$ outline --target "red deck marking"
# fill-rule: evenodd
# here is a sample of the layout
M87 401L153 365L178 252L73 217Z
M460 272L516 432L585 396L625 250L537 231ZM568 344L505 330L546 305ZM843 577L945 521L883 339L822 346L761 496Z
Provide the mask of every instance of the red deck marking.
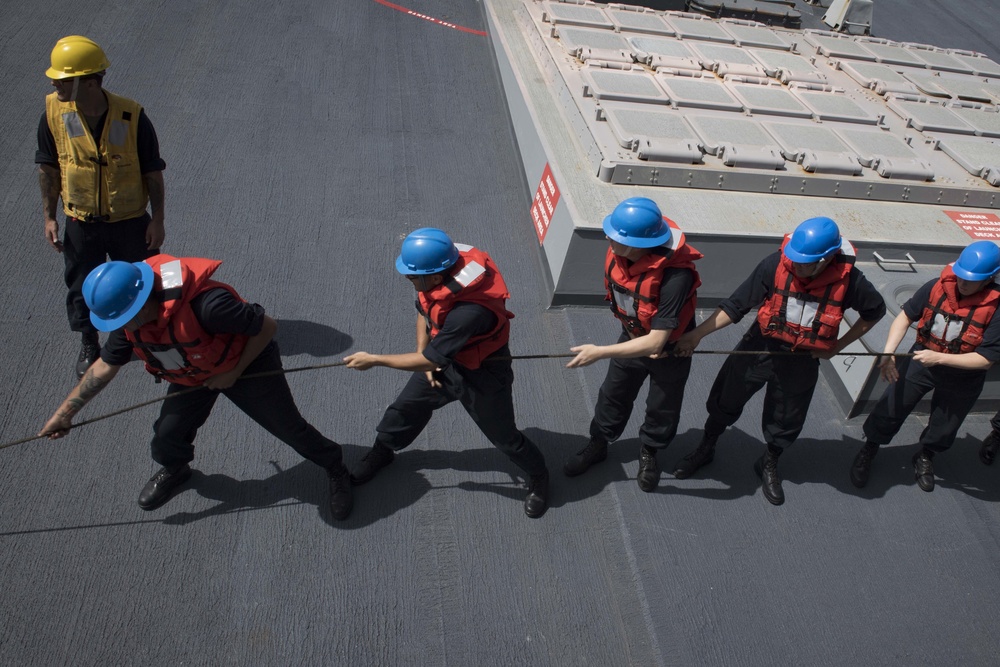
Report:
M530 213L540 244L543 242L559 201L561 194L548 163L546 164L530 208Z
M392 3L387 0L373 0L379 4L415 17L449 28L468 33L483 36L487 36L486 32L465 27L441 20Z
M972 238L981 239L1000 240L1000 217L993 213L968 212L962 211L945 210L944 213L949 217Z

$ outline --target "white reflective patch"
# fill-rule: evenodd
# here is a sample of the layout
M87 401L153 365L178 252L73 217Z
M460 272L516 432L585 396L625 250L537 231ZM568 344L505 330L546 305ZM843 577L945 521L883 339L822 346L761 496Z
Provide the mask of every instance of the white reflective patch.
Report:
M76 112L69 112L61 114L62 116L67 134L71 138L82 136L86 134L79 116Z
M485 267L475 262L470 262L460 271L453 277L458 283L464 287L468 286L475 280L485 273Z
M931 331L932 336L940 340L950 342L960 337L963 327L962 320L950 321L943 315L939 313L935 315Z
M473 246L462 244L456 243L454 244L457 249L462 252L467 252L473 249Z
M128 130L128 125L120 120L113 120L109 128L108 139L109 145L125 146Z
M163 290L182 287L183 283L181 264L179 260L175 260L170 262L165 263L160 266L160 272L162 283Z
M159 351L152 351L152 353L160 363L165 370L180 370L185 368L185 363L180 351L175 348Z
M671 250L675 250L680 247L683 238L683 234L681 230L674 227L670 227L671 237L668 246Z
M813 302L802 301L793 297L788 299L786 309L786 322L798 325L805 328L811 328L813 320L815 319L817 312L817 304Z

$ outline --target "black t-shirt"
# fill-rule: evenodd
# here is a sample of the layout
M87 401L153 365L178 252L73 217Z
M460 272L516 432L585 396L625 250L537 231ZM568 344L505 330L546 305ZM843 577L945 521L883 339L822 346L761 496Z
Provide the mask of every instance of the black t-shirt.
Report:
M449 312L441 329L431 340L423 354L428 360L440 367L450 364L455 356L466 346L470 338L490 333L497 326L497 315L483 305L466 302L457 302Z
M139 116L137 132L137 146L140 168L140 173L144 174L164 170L166 166L165 161L160 158L158 139L152 124L143 110ZM38 147L35 158L35 163L59 167L58 152L55 141L48 123L47 114L43 112L40 121L37 134ZM94 136L100 138L107 114L106 111L91 130Z
M196 318L204 329L211 334L240 334L253 337L262 330L265 311L261 305L242 302L225 289L214 288L200 294L191 301L190 305ZM112 366L120 366L130 361L132 357L132 345L126 337L124 329L117 329L110 334L101 351L101 359Z
M993 363L1000 360L1000 317L994 315L983 334L983 340L974 351ZM920 320L925 305L929 303L932 289L937 282L937 278L929 281L916 291L903 306L903 311L911 321L916 322Z
M739 322L747 313L763 304L774 292L774 278L781 256L781 251L777 251L766 257L759 263L754 271L734 292L730 297L722 301L718 306L735 322ZM871 322L877 321L883 317L886 311L884 300L880 294L857 267L852 267L849 277L849 283L843 306L844 310L851 309L856 310L862 319Z

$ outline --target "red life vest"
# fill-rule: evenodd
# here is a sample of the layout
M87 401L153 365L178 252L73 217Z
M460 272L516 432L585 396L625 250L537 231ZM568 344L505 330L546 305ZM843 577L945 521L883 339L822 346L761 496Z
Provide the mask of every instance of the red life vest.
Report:
M684 237L674 221L664 218L674 233L669 243L653 248L636 262L630 262L615 254L609 246L605 261L605 274L606 300L610 302L610 310L633 338L649 334L651 323L659 308L660 290L664 273L667 268L683 268L692 271L694 279L679 316L678 324L672 331L668 341L674 342L681 337L694 317L697 299L696 292L701 283L694 263L704 255L685 242Z
M503 278L495 264L488 254L471 246L456 244L460 257L443 283L430 291L418 293L417 308L427 321L431 338L437 335L443 327L448 314L457 302L473 303L486 307L496 315L497 323L489 333L471 337L464 348L454 357L453 361L469 369L478 369L485 358L502 348L509 340L510 321L515 315L505 308L505 302L510 296Z
M195 316L190 304L195 297L208 290L218 288L227 289L236 299L242 300L231 286L209 279L220 265L220 261L197 258L177 258L162 253L144 261L153 268L155 279L154 288L149 298L158 300L159 306L158 318L131 332L125 332L136 353L145 363L147 371L173 383L191 386L201 385L208 378L231 370L236 367L249 336L237 334L211 334L205 331Z
M1000 288L994 283L989 284L974 295L964 297L957 291L957 278L950 265L943 268L938 280L932 288L929 301L924 307L917 329L917 341L924 347L933 351L952 354L962 354L974 351L982 341L984 333L1000 303Z
M839 330L844 312L844 302L849 285L849 277L856 258L853 246L845 239L838 253L820 275L808 280L801 280L795 276L791 262L782 251L775 275L773 293L758 310L757 321L764 336L791 344L791 349L824 350L834 349L839 338ZM781 246L782 250L790 239L790 235L786 235Z

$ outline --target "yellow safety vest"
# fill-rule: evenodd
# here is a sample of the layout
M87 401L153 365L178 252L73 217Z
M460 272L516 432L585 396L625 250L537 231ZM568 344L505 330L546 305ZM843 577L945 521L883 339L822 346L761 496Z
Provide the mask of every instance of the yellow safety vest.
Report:
M87 220L97 217L112 222L138 217L145 213L148 202L148 193L140 171L137 143L139 117L142 107L132 100L105 92L109 106L99 146L95 141L84 118L77 110L75 102L60 102L54 92L46 97L47 120L57 148L61 175L61 194L65 214L69 217Z

